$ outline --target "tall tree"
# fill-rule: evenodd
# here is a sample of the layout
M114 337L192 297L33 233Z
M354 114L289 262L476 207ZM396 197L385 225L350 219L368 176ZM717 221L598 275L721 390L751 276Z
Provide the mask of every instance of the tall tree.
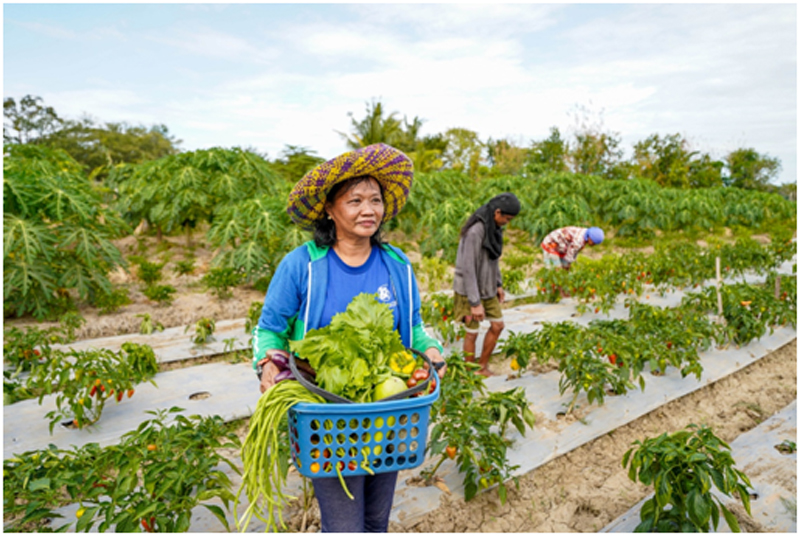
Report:
M467 173L473 179L477 179L478 175L478 171L482 161L484 145L480 140L476 132L462 128L451 128L444 133L444 137L447 142L447 147L443 155L443 161L446 168Z
M414 163L414 169L418 172L428 172L441 170L444 165L442 156L447 148L448 143L443 134L439 133L434 135L427 135L417 140L414 150L407 153Z
M602 176L608 178L621 178L622 151L619 147L620 143L619 133L606 132L602 115L603 111L596 112L585 106L577 105L574 110L569 113L573 118L574 142L569 144L568 160L574 173Z
M40 97L26 95L18 103L11 97L4 99L4 143L37 143L63 127L64 122L57 114L53 108L45 105Z
M271 167L288 181L292 183L297 181L301 178L309 171L326 160L316 155L314 151L304 147L287 144L281 152L281 156L277 159L271 162Z
M561 137L561 133L557 127L551 127L549 137L539 142L533 142L530 150L528 154L528 166L531 171L535 173L546 171L562 172L567 170L567 159L569 150L566 141Z
M377 143L384 143L392 145L403 135L400 121L396 119L397 111L385 116L383 106L380 101L373 100L371 103L367 103L366 110L366 116L360 120L355 119L352 112L347 114L351 118L352 134L338 132L346 141L348 148L355 149Z
M757 189L764 190L772 179L776 177L781 167L779 159L760 154L752 148L740 148L730 153L726 158L728 174L724 181L726 185L747 189Z
M4 103L4 143L35 144L65 151L82 166L85 173L91 178L103 181L113 166L126 163L134 164L157 159L177 152L180 141L170 135L166 126L156 125L149 128L142 126L134 126L124 122L99 124L88 116L76 121L61 119L53 108L45 105L40 97L26 95L18 103L12 98L5 98Z
M154 125L149 128L122 123L106 123L102 125L95 123L91 118L84 118L78 121L65 121L64 127L43 139L41 143L49 147L63 149L82 165L90 178L100 181L104 180L114 166L121 164L135 164L154 160L180 152L177 147L180 141L171 136L166 125Z
M634 173L641 177L651 179L663 186L682 188L721 186L721 175L722 163L713 160L707 155L692 150L688 141L677 133L661 137L657 134L653 134L646 139L635 144L633 160Z
M525 164L528 157L529 150L516 144L512 141L508 139L493 140L489 139L486 144L488 160L492 167L492 172L497 175L514 175L519 174Z

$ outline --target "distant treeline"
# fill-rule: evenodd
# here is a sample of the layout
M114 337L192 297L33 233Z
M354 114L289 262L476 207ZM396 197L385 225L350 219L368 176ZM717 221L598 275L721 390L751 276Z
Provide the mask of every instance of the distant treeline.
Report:
M509 139L481 140L478 133L464 128L451 128L443 133L420 135L424 121L416 116L410 122L405 115L401 121L396 112L386 113L381 101L373 101L366 104L365 116L359 120L351 113L351 133L339 133L352 149L381 141L399 148L412 157L417 172L461 171L474 180L517 174L530 179L547 172L570 172L612 180L648 179L662 186L677 188L733 187L775 192L789 199L796 200L796 182L777 186L770 184L782 167L779 160L750 148L736 149L720 160L696 149L680 134L654 134L635 144L631 158L624 159L620 135L589 124L585 117L570 138L564 138L558 128L552 126L549 137L522 146ZM39 97L28 95L17 101L11 97L4 100L4 144L34 144L65 151L82 166L85 173L92 179L103 181L115 166L122 164L137 164L180 153L180 141L171 135L165 125L135 126L124 123L100 123L88 117L77 120L63 119ZM251 148L243 149L261 156L276 173L290 181L295 181L309 169L333 155L322 158L311 149L287 144L279 155L273 159Z

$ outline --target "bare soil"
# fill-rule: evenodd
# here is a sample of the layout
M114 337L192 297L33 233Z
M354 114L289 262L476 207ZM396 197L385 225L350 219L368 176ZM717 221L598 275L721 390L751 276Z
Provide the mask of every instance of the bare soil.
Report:
M795 340L744 369L691 394L669 403L631 423L619 428L556 459L521 477L518 490L510 486L506 504L502 505L495 490L488 490L467 503L460 497L444 495L439 507L413 527L391 522L390 532L454 533L473 532L596 532L627 511L653 490L631 481L621 463L622 456L634 441L681 429L691 423L705 424L713 428L716 435L728 442L761 423L797 398L797 344ZM319 528L319 511L315 503L305 515L298 508L288 521L290 532L316 532ZM765 532L764 528L755 520L746 517L742 509L739 520L748 532ZM494 367L504 371L508 364L497 362ZM789 483L796 490L795 483Z
M212 318L216 321L242 318L246 316L251 303L255 301L263 302L265 293L248 286L238 287L232 290L233 296L227 299L221 299L208 290L202 282L202 278L210 268L213 253L196 240L202 236L197 231L194 245L187 246L185 237L165 237L160 243L156 237L142 236L129 236L114 242L126 258L137 254L152 262L165 262L162 272L164 278L158 283L175 287L174 301L169 305L161 305L148 299L142 292L144 284L136 278L136 265L130 264L128 272L120 268L108 275L112 284L127 289L132 303L124 306L114 313L103 315L96 308L83 304L78 311L86 320L85 325L76 331L76 339L83 340L139 332L142 321L141 314L149 313L154 324L159 322L166 328L192 324L204 317ZM34 325L43 328L58 323L38 322L29 317L5 321L6 326L24 327ZM191 275L178 275L175 271L176 262L194 257L196 272Z

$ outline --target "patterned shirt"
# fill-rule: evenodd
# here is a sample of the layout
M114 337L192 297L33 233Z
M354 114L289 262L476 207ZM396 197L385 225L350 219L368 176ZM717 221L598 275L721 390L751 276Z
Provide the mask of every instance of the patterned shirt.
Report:
M565 261L570 264L574 263L579 252L583 249L586 244L586 234L587 228L572 226L568 226L551 232L544 238L541 244L542 249L549 253L557 255Z

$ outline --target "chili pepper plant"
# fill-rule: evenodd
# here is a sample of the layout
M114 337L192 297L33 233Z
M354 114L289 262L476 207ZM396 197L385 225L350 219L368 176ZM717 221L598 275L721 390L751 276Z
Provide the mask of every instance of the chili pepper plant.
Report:
M654 488L655 496L645 502L640 512L641 520L635 532L708 532L719 529L720 510L732 531L741 532L735 515L727 508L720 498L711 492L712 485L725 496L737 496L747 513L751 515L749 490L751 484L747 476L735 467L735 462L730 453L730 445L717 437L709 427L690 424L685 430L633 442L634 447L625 452L621 465L629 469L629 479Z
M524 436L525 426L534 427L534 418L522 391L513 389L504 393L494 393L487 398L484 377L476 373L480 365L464 361L463 353L456 352L447 357L448 371L441 385L442 396L433 404L431 418L433 426L428 440L427 451L430 456L441 456L435 466L421 473L428 483L432 482L437 471L445 459L455 459L459 470L464 476L465 499L470 500L481 490L496 485L501 501L505 503L507 496L506 482L511 480L518 486L518 479L512 473L518 466L510 465L507 458L508 440L504 436L506 426L510 421ZM498 419L502 419L499 434L497 429Z
M74 527L71 521L55 530L87 532L96 527L99 532L186 532L190 527L191 512L198 505L206 508L230 531L230 527L224 509L207 501L217 498L228 508L233 499L232 482L220 466L225 464L238 473L237 466L218 452L221 447L240 448L239 439L219 417L184 416L179 407L149 413L154 416L120 438L119 444L101 448L95 442L63 451L51 444L47 449L20 454L4 461L4 516L14 519L6 530L45 530L44 520L61 518L53 509L65 504L79 502Z

